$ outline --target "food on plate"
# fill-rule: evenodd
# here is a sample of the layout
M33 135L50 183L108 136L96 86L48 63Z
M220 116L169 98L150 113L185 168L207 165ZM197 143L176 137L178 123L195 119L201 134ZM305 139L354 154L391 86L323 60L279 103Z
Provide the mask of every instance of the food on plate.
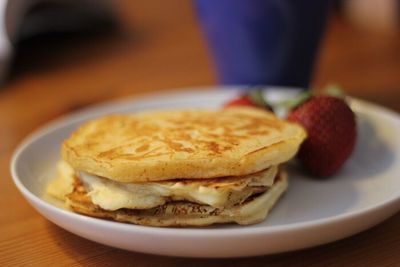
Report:
M306 129L308 137L302 145L297 156L307 170L312 174L316 176L323 177L329 176L338 171L350 156L355 146L357 136L355 115L344 99L337 97L326 95L312 95L288 113L288 120L299 123Z
M268 212L287 188L287 176L280 164L287 161L295 155L306 136L304 129L298 124L280 120L271 113L262 109L250 107L232 107L219 110L191 109L187 110L167 110L105 116L85 123L70 136L62 145L61 152L64 163L60 163L59 169L63 174L48 186L48 193L65 200L67 207L79 213L112 220L152 226L203 226L219 223L255 224L264 220ZM61 189L57 188L73 184L69 188Z

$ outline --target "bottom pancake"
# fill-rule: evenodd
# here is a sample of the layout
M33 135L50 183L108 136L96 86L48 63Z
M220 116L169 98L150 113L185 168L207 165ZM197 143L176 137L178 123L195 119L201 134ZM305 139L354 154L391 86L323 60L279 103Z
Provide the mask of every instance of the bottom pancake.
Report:
M69 208L79 213L95 217L109 219L121 222L127 222L140 225L165 227L178 226L206 226L219 223L229 223L234 222L243 225L254 224L263 221L273 206L286 189L288 185L286 172L280 171L276 178L274 183L268 190L263 193L251 196L242 204L227 208L217 208L207 205L183 201L168 202L155 208L145 209L128 209L124 208L113 211L103 209L92 203L83 185L76 179L74 183L72 193L68 194L66 198L66 203Z

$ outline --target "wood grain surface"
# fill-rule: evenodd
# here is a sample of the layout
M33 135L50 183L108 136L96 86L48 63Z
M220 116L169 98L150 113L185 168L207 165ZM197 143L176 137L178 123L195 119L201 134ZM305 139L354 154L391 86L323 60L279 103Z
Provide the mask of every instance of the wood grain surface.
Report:
M45 36L26 41L17 46L17 52L9 79L0 89L0 266L259 266L400 266L400 213L370 230L338 242L306 250L270 256L236 259L215 260L175 258L133 253L97 244L74 235L54 225L38 214L23 198L12 183L9 171L9 160L16 145L30 132L45 123L71 111L79 109L91 104L124 97L166 91L170 88L180 88L203 85L212 85L216 83L213 68L189 1L180 0L158 1L122 1L115 1L116 12L120 19L118 30L97 33L60 36ZM400 112L400 34L387 36L359 31L342 18L334 17L330 21L327 32L323 40L319 58L315 71L313 86L317 88L331 82L342 85L350 95L378 103Z

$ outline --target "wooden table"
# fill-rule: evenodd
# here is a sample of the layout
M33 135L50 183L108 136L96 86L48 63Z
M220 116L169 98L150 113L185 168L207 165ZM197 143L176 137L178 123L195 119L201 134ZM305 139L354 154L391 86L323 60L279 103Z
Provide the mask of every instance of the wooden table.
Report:
M217 260L173 258L129 252L100 245L71 234L51 223L37 213L23 198L13 185L9 172L9 161L13 150L23 137L42 124L59 116L87 105L107 100L163 91L174 88L216 84L210 61L190 6L187 1L116 1L117 12L121 20L121 28L117 33L69 37L55 40L51 38L32 40L20 46L10 79L0 90L0 216L0 266L99 266L106 265L157 266L253 266L257 265L282 266L400 266L400 217L399 213L378 226L350 238L320 247L285 254L253 258ZM344 86L351 95L379 103L400 112L400 36L374 36L354 29L343 19L333 18L329 25L323 44L316 70L314 85L318 87L330 82L334 82Z

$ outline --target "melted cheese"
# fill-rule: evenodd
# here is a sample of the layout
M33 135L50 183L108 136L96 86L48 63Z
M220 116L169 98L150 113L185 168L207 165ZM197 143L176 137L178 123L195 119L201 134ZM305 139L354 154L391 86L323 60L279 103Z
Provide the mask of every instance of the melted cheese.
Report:
M215 207L224 207L235 204L233 200L243 200L254 193L254 187L269 187L273 184L275 176L277 172L277 167L273 167L261 172L241 177L231 177L218 179L204 180L185 180L152 182L142 183L122 183L113 181L108 179L82 172L79 175L93 203L106 210L116 210L121 208L138 209L146 209L155 207L161 205L170 200L184 200L209 205Z

